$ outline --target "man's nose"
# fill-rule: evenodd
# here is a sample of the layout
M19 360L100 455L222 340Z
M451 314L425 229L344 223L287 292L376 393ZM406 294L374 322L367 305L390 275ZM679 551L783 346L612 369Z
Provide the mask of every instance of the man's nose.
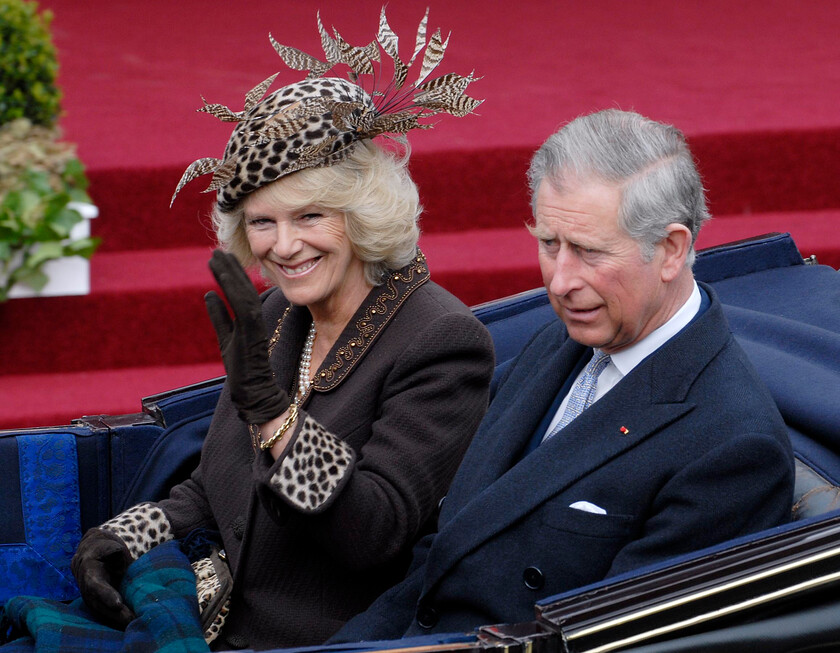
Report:
M568 251L565 247L561 247L558 251L554 259L554 266L548 289L550 293L556 296L564 296L581 286L578 267L578 262L574 254Z

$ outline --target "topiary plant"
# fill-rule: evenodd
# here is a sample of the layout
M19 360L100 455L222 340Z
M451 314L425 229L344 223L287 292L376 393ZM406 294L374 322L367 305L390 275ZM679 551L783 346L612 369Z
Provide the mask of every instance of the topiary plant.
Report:
M0 302L4 301L15 284L25 284L39 293L49 280L43 270L45 262L69 256L91 257L99 239L71 240L71 229L83 219L74 202L90 202L86 190L88 183L82 164L76 157L74 145L59 141L59 131L55 124L60 111L60 92L54 84L58 66L49 28L53 15L49 12L37 13L37 3L23 0L0 0Z
M27 118L37 125L51 126L55 124L60 110L61 93L55 83L58 67L55 48L51 39L50 26L53 15L48 11L38 12L38 3L21 0L0 0L0 125L18 118Z

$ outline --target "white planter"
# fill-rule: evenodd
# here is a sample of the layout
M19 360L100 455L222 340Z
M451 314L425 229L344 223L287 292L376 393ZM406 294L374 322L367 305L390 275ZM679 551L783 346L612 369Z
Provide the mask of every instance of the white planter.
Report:
M90 261L80 256L73 256L46 262L42 269L49 278L49 282L42 290L37 292L23 284L17 284L11 288L8 298L19 298L41 296L85 295L90 293ZM69 240L77 240L88 237L90 233L90 220L98 217L98 207L88 203L71 202L68 206L79 212L84 219L72 228Z

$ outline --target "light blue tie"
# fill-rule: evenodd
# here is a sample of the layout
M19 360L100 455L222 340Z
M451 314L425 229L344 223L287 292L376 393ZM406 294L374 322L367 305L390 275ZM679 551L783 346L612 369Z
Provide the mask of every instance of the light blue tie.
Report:
M560 420L552 431L545 437L544 442L555 435L566 426L592 404L596 394L598 378L610 362L610 355L596 349L592 358L586 366L582 374L575 384L571 392L564 412Z

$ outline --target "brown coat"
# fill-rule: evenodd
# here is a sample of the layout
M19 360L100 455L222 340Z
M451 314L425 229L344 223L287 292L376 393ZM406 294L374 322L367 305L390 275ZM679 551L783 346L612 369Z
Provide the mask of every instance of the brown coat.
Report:
M462 303L431 281L422 256L370 293L320 368L286 454L275 462L266 451L256 453L245 425L238 418L226 390L222 394L196 472L161 504L177 538L202 525L219 529L234 576L234 591L230 616L216 647L266 648L320 643L404 575L413 542L436 520L437 507L485 411L494 359L490 335ZM264 315L278 338L271 358L278 385L290 392L295 382L298 360L311 320L307 308L290 306L277 290L264 300Z

